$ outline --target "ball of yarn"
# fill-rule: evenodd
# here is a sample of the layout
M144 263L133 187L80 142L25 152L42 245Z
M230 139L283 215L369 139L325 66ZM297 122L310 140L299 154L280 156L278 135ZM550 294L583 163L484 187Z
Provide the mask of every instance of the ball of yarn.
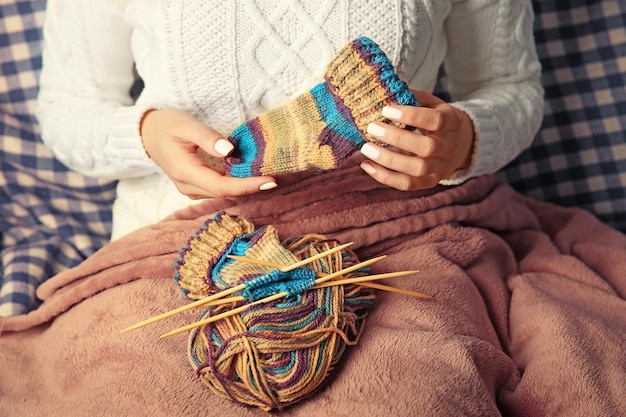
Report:
M267 303L244 300L207 308L197 320L211 317L247 303L249 307L239 314L196 328L189 334L188 345L189 359L199 378L216 394L240 404L258 407L266 411L281 409L310 396L324 386L349 346L357 343L362 330L365 317L374 297L372 290L356 285L346 285L304 290L291 293L288 297ZM198 239L224 248L222 258L209 260L214 269L197 274L196 278L203 281L203 288L219 291L265 275L276 269L231 260L226 254L237 254L286 265L338 246L339 242L314 234L289 239L281 243L275 228L269 226L245 234L225 245L218 244L216 239L208 238L209 230L216 231L216 223L233 220L221 215L191 239L177 264L178 274L177 283L186 285L192 282L189 270L179 273L187 261L195 264L201 252L190 249ZM318 274L326 274L338 271L359 262L353 252L344 249L311 263L308 267ZM363 275L365 271L360 270L346 275L346 277Z

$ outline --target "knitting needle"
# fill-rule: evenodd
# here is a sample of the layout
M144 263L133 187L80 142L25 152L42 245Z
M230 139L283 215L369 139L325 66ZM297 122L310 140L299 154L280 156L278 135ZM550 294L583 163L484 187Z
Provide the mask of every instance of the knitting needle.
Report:
M372 285L373 288L377 288L376 283L370 282L376 280L404 276L421 272L413 269L407 271L403 271L355 277L338 280L334 280L320 284L314 285L311 289L317 289L335 286L353 284L358 284L361 286L367 286ZM206 305L207 307L211 306L211 307L223 304L239 302L245 300L245 298L241 296L235 296L227 298L221 299L212 302ZM420 298L432 298L432 296L417 292L407 290L397 289L393 287L381 286L385 288L391 288L394 290L398 290L399 293L410 295Z
M122 333L137 329L191 309L197 307L206 305L212 301L232 294L238 291L245 289L245 284L240 284L240 285L227 289L178 308L142 321L120 331ZM281 272L287 272L331 254L342 250L353 244L353 242L348 242L303 260L291 265L282 268ZM229 256L236 260L236 256Z
M251 303L236 308L206 319L195 322L161 335L160 338L163 338L178 334L215 321L232 316L241 312L253 305L264 303L268 303L284 297L288 295L285 291ZM383 255L351 266L342 270L330 274L316 280L315 281L316 284L320 284L331 280L334 278L362 268L384 259L387 255Z
M386 291L400 294L407 295L419 298L426 298L430 299L434 297L423 293L408 290L404 289L400 289L395 287L381 284L369 282L361 282L360 285L366 287L373 288ZM277 268L283 267L283 265L277 264L272 262L245 257L238 257L238 261L244 261L250 263ZM318 276L326 276L322 273L318 273ZM418 270L413 272L419 272Z
M348 243L340 245L336 247L302 260L290 265L284 267L280 269L283 272L288 272L297 268L313 262L326 256L331 254L342 250L352 245L354 242L348 242ZM229 258L236 260L241 260L242 258L249 259L245 257L233 255L228 255Z
M353 284L358 284L361 286L368 286L376 283L370 283L369 281L404 276L418 273L421 271L415 270L409 270L405 271L402 271L357 277L340 280L333 280L333 281L320 284L314 286L313 289L323 288L333 286ZM434 297L429 295L417 292L406 290L399 290L405 292L420 298L426 298L430 299ZM383 286L389 288L397 289L393 287Z
M371 282L361 283L360 286L386 291L399 294L420 298L432 299L433 296L423 293L395 287L387 285Z

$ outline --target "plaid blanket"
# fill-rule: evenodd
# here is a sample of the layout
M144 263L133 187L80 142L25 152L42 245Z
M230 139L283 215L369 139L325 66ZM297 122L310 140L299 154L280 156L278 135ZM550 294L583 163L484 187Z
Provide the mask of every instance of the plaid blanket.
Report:
M502 172L501 177L521 192L532 197L567 206L586 208L604 222L626 232L626 10L624 0L533 0L536 17L535 34L538 53L543 66L543 81L546 97L543 125L533 145Z
M38 306L34 291L40 283L62 270L76 265L108 241L111 221L111 206L114 196L114 184L86 178L67 169L57 161L40 140L34 110L37 89L38 71L41 66L41 35L45 6L44 0L0 1L0 226L1 238L0 257L2 272L0 291L0 316L22 314Z
M539 56L543 65L543 83L547 92L544 124L533 145L498 175L528 196L564 205L586 208L608 224L626 232L626 57L626 9L620 5L624 0L533 0L536 15L535 34ZM70 172L56 160L39 139L33 108L37 92L37 76L41 65L40 42L46 0L5 0L0 2L0 215L2 284L0 288L0 315L20 314L36 307L35 288L47 278L82 261L108 240L111 219L110 208L114 195L114 184L98 181Z

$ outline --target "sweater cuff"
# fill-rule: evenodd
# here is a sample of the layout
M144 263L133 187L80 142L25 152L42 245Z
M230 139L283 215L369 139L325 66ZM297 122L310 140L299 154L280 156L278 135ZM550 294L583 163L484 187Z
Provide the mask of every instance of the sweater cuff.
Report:
M108 141L113 153L121 160L124 160L128 167L138 175L152 174L156 172L161 173L162 169L150 158L144 147L140 133L140 127L142 119L147 112L153 109L150 107L127 106L118 108L112 113Z
M471 178L490 173L494 163L494 154L495 146L499 137L499 132L497 123L492 111L489 109L489 103L479 99L474 100L454 102L449 104L464 112L470 117L474 127L474 148L470 166L465 169L457 171L449 178L441 180L439 184L446 185L458 185Z

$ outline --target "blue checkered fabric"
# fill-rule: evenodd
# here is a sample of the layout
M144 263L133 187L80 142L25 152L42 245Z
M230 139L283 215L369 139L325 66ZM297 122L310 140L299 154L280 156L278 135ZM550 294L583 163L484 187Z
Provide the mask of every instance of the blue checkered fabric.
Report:
M501 172L502 178L526 195L567 206L582 207L594 213L603 221L626 232L626 2L622 0L533 0L536 17L535 34L538 53L543 66L543 83L546 94L545 116L542 128L532 146Z
M45 0L14 0L0 2L0 224L1 240L0 255L2 274L0 290L0 316L23 314L39 305L34 292L40 283L54 274L79 263L108 241L111 225L111 206L114 196L114 184L87 178L69 171L57 161L40 139L34 113L38 76L41 65L41 35L45 6Z

